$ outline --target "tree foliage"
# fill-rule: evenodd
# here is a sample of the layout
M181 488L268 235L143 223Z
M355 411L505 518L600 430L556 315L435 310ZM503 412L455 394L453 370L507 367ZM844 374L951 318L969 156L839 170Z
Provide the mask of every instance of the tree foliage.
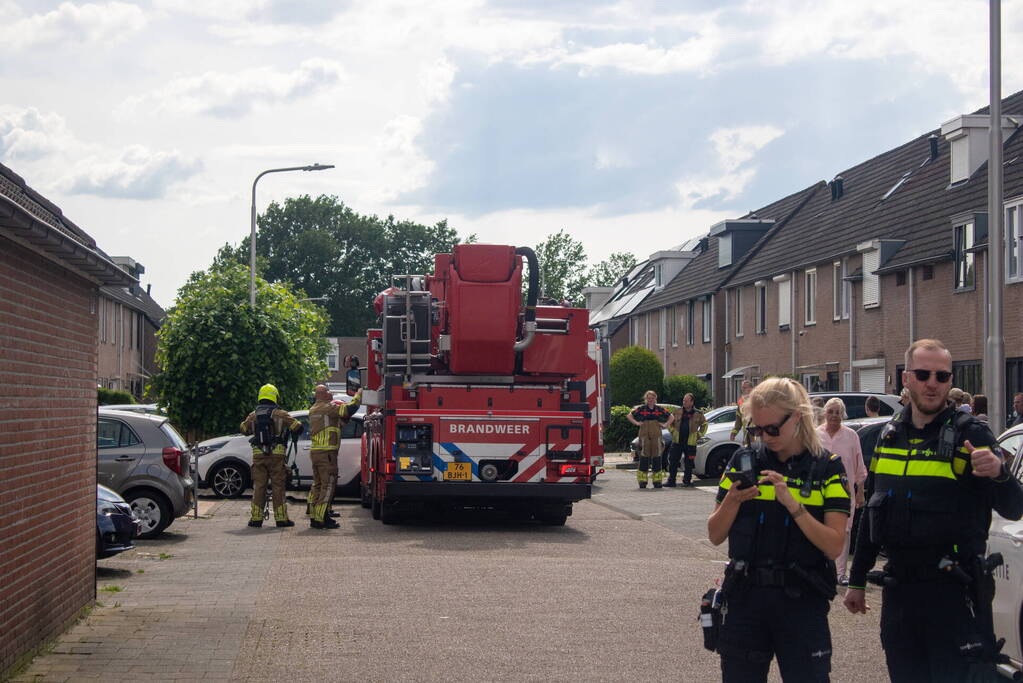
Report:
M635 256L628 252L613 252L608 258L594 266L590 271L588 286L601 287L612 287L626 274L635 267L637 262Z
M434 254L447 252L462 241L445 220L429 226L388 216L384 219L358 214L334 196L323 195L314 198L304 195L284 200L283 205L273 202L257 220L257 270L267 281L290 283L311 298L327 297L324 306L330 316L329 334L333 336L361 336L377 322L371 304L376 294L391 285L391 276L395 274L416 274L432 272ZM215 263L249 263L249 239L245 238L237 248L226 244L218 254ZM464 241L475 241L474 235Z
M664 402L682 405L682 400L687 393L693 393L695 407L702 409L710 406L710 390L705 382L692 375L672 375L663 380L664 395L660 400Z
M134 396L129 391L108 389L104 387L97 387L97 397L98 405L108 405L131 404L136 403Z
M256 310L249 307L249 272L245 266L222 263L207 271L195 273L178 292L176 303L159 332L156 359L161 370L147 390L155 394L174 424L186 431L189 440L234 432L255 403L259 387L270 382L279 388L282 406L293 410L304 406L315 382L326 376L326 316L321 308L301 302L289 286L257 279Z
M639 346L628 346L611 355L609 385L612 405L636 405L642 402L643 394L648 390L652 390L659 394L659 402L666 402L660 399L664 373L662 364L654 352Z
M588 285L589 279L585 252L582 243L568 235L564 230L560 230L534 247L539 264L542 295L560 302L566 300L573 305L579 306L583 304L582 289Z

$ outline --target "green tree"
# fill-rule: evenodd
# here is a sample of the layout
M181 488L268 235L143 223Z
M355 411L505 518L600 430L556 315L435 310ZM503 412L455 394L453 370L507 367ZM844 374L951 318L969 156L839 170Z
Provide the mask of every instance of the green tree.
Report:
M632 406L642 402L644 393L648 390L652 390L659 394L659 402L664 402L660 397L664 374L662 363L653 352L640 346L628 346L611 355L609 385L612 405L625 405Z
M541 287L544 296L549 297L559 302L566 299L573 305L579 306L583 304L582 289L588 285L587 260L582 243L574 239L563 230L559 230L534 248L539 263Z
M282 407L294 409L304 406L316 381L326 376L326 316L321 308L301 302L289 286L279 283L270 284L258 277L255 311L249 305L249 272L244 265L223 264L193 275L179 291L175 302L158 334L156 358L160 371L146 390L156 395L174 424L185 431L189 440L238 431L238 425L254 404L259 387L270 382L280 390Z
M637 261L633 254L626 252L613 252L608 258L594 266L590 271L588 286L601 287L612 287L626 274L635 267Z
M710 391L706 383L692 375L673 375L664 379L664 395L661 400L666 403L671 403L682 406L682 400L687 393L693 393L695 407L703 409L710 405Z
M371 303L378 293L392 284L392 274L415 274L432 272L433 254L447 252L462 241L445 220L429 226L395 218L361 215L346 206L335 196L322 195L314 199L305 195L284 200L284 204L272 203L257 220L257 271L269 282L289 282L312 298L327 297L324 306L330 316L329 334L335 336L361 336L377 322ZM230 263L249 264L249 238L244 238L237 248L226 244L218 253L214 266ZM465 241L474 241L476 236L469 236Z

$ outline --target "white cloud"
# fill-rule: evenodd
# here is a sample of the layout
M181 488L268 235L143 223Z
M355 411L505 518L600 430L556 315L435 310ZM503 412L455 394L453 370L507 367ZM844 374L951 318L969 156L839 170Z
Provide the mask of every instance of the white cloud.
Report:
M683 208L690 209L700 202L707 200L730 201L739 197L756 175L756 167L744 167L767 144L784 134L782 129L768 125L715 129L707 139L713 144L717 158L716 168L709 173L682 178L676 185Z
M402 194L425 186L436 165L422 152L416 141L422 132L423 124L421 119L401 114L385 124L383 132L377 141L378 152L376 156L387 180L366 198L371 201L380 202L391 201Z
M0 24L0 49L22 50L54 44L77 43L100 44L105 45L122 40L130 34L140 31L146 24L146 18L141 9L134 5L120 2L76 5L70 2L64 2L51 12L22 16L6 16Z
M37 160L67 148L74 143L74 138L68 130L64 118L53 112L41 112L34 108L17 108L9 106L0 106L0 160L11 161L32 161Z
M345 73L341 63L318 58L303 61L296 69L287 72L267 67L253 68L234 73L220 72L207 72L200 75L175 79L163 87L144 95L127 99L118 110L119 116L128 117L141 110L156 111L169 111L187 114L203 114L226 118L238 118L250 112L256 105L284 103L322 91L336 85L345 79Z
M90 194L114 198L141 199L153 199L165 197L169 186L187 179L201 170L202 165L198 160L188 158L177 152L152 151L143 146L135 145L124 149L117 158L94 156L82 159L76 163L74 169L58 182L63 191L72 194Z

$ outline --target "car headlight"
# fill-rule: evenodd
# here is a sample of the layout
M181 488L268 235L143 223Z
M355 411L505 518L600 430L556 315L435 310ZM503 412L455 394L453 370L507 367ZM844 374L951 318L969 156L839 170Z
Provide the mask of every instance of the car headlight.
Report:
M200 457L207 454L218 450L224 446L228 442L223 442L215 444L197 447L196 452L197 456Z
M707 443L710 442L710 438L705 436L704 437L700 437L697 442L697 445L702 445Z

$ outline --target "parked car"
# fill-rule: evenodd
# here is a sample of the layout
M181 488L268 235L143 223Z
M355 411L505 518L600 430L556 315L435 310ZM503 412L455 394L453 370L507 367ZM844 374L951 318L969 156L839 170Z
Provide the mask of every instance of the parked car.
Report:
M125 499L114 491L97 483L96 523L97 527L96 546L96 559L103 559L134 548L132 541L141 530L141 525L133 514L130 506Z
M1009 656L1010 662L1002 667L1007 674L1023 672L1023 646L1021 632L1023 624L1023 521L1010 521L993 512L987 548L988 553L1002 553L1004 564L994 570L995 592L993 603L993 623L996 638L1006 638L1002 653ZM1003 432L997 441L1009 459L1009 468L1012 475L1023 482L1023 425L1018 425Z
M211 489L218 498L235 498L240 496L252 485L251 468L252 463L250 437L239 434L214 438L199 443L197 447L199 486ZM361 406L342 430L338 464L339 470L337 488L346 493L357 492L360 480L361 441L365 409ZM288 486L294 488L309 488L312 484L313 476L310 452L311 442L308 426L308 410L290 411L304 426L293 461L297 474L292 468Z
M122 404L104 405L98 407L110 410L117 410L156 415L166 417L166 413L157 406L154 402L153 404Z
M866 418L865 401L870 396L878 397L880 404L879 417L889 417L902 408L897 396L885 394L862 392L842 392L836 391L826 392L809 392L810 398L821 397L826 401L833 397L841 398L846 405L847 420L856 420Z
M708 428L706 434L697 441L697 449L694 464L694 474L699 477L719 479L733 454L742 444L743 432L738 433L735 439L731 439L731 430L735 422L737 406L731 405L716 408L707 412Z
M172 523L173 519L185 513L192 501L193 483L189 473L187 446L165 417L110 409L102 407L98 410L97 437L97 481L123 496L142 525L138 538L150 539L157 536Z

